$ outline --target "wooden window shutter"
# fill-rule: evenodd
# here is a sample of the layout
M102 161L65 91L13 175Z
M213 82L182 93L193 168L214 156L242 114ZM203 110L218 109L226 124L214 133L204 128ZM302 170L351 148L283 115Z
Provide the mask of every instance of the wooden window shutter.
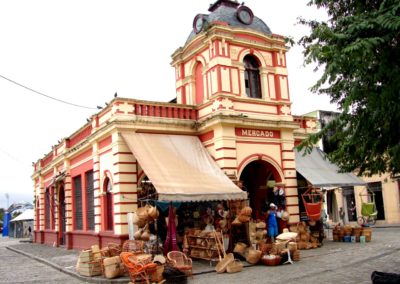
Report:
M93 170L86 172L86 184L87 204L87 218L88 230L90 230L94 231L95 227L94 205L94 187Z
M83 228L82 206L82 187L81 176L78 176L73 179L74 187L74 199L75 204L74 209L75 224L74 226L75 230L82 230Z

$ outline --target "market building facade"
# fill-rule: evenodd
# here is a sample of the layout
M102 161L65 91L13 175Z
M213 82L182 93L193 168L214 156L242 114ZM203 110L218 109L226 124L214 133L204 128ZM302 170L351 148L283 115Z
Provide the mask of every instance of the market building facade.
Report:
M34 181L35 211L34 240L39 243L64 245L68 248L83 248L96 243L101 246L108 242L121 242L128 238L128 220L127 213L135 211L140 204L139 200L146 183L152 182L159 196L168 201L188 201L217 200L219 195L224 200L247 199L253 210L253 218L262 220L265 203L270 201L273 185L279 185L284 192L285 206L290 215L289 223L297 223L300 219L294 147L310 133L315 132L316 122L314 118L292 116L286 60L287 48L284 37L272 33L266 24L254 15L251 9L235 1L219 0L210 6L208 14L200 14L195 17L192 31L183 47L178 48L172 55L172 64L176 73L176 100L168 103L145 101L116 97L77 131L53 147L52 151L34 164ZM193 163L204 165L204 183L197 180L203 170L194 173L175 166L177 159L188 159L188 168ZM211 183L217 177L222 186L206 187L208 177ZM174 176L191 185L184 187L172 180ZM219 170L214 169L208 160L208 154ZM165 141L175 141L179 144L165 144ZM175 152L184 156L173 156ZM193 148L188 148L193 141ZM178 152L174 147L181 147Z

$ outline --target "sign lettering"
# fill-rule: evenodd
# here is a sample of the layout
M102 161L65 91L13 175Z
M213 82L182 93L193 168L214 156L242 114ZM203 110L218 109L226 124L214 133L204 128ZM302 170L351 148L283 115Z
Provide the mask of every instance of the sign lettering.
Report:
M253 129L249 129L237 128L236 131L236 135L238 136L255 137L268 138L272 138L279 139L280 137L280 132L275 130L269 130Z

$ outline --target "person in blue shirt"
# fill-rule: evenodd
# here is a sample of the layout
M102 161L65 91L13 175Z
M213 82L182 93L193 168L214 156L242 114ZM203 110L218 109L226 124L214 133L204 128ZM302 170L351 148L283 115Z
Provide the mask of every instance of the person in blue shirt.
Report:
M270 208L267 213L267 219L266 221L268 225L268 235L271 239L271 240L273 243L275 238L278 234L278 230L277 217L276 212L277 214L277 207L274 203L270 203Z

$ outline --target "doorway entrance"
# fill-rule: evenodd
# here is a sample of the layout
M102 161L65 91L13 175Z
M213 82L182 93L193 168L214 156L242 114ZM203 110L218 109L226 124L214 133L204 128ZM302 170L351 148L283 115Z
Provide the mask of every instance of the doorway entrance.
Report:
M385 211L383 199L382 188L382 183L380 182L370 182L372 183L368 183L368 186L371 191L375 194L375 202L376 208L378 212L377 216L377 220L385 220Z
M65 194L64 187L60 187L59 192L59 231L58 235L59 241L59 245L65 245L66 224L66 211Z
M252 216L255 220L265 220L265 214L268 209L271 202L274 202L274 198L273 187L275 183L281 180L275 168L269 163L263 160L257 160L252 162L251 162L245 167L240 176L240 179L243 183L243 189L247 191L249 196L250 206L253 209Z

